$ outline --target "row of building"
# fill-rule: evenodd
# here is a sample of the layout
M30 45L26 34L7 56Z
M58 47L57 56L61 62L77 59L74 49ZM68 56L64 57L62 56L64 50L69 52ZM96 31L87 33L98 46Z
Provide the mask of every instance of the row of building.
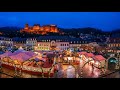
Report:
M95 44L98 45L105 43L103 42L98 41L94 42L95 41L88 39L84 39L86 40L79 38L74 38L66 36L40 36L37 38L21 38L17 37L10 39L12 38L0 37L0 46L14 46L18 47L22 46L22 47L27 49L30 50L28 49L32 50L30 49L34 50L32 49L37 50L49 50L47 51L52 50L67 50L69 48L78 48L82 46L82 45L87 46L89 46L93 44L94 46ZM108 38L106 42L107 46L107 47L112 48L114 47L115 49L115 47L118 48L120 47L120 38L110 38L109 40Z

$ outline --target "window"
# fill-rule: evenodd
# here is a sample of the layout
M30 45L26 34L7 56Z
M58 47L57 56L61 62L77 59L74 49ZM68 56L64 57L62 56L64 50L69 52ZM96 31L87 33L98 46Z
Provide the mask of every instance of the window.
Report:
M118 47L118 44L116 44L116 47Z
M115 46L113 45L115 44L111 44L111 47Z

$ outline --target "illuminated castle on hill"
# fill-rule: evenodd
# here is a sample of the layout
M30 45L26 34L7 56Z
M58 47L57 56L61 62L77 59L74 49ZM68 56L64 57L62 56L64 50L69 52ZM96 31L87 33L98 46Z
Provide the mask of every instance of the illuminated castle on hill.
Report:
M50 32L53 33L59 33L59 31L56 25L47 25L41 26L38 24L36 24L32 27L27 24L26 24L24 28L25 29L20 30L21 33L26 32L26 33L37 34L43 34L41 35L46 34Z

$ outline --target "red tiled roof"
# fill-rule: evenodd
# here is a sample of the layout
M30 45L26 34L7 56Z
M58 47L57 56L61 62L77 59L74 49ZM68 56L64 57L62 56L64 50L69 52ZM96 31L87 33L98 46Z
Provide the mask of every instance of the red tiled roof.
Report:
M92 53L86 53L85 56L90 57L96 56Z
M84 55L88 53L86 52L82 51L84 52L80 52L78 53Z
M96 61L102 61L106 59L101 55L95 55L94 58Z

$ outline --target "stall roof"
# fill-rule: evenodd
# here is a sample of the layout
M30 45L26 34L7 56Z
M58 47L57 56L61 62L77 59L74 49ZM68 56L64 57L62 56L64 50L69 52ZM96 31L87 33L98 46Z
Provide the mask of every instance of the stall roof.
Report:
M97 61L101 61L106 60L102 55L95 55L93 58Z
M92 53L86 53L85 55L88 57L94 57L94 54Z

